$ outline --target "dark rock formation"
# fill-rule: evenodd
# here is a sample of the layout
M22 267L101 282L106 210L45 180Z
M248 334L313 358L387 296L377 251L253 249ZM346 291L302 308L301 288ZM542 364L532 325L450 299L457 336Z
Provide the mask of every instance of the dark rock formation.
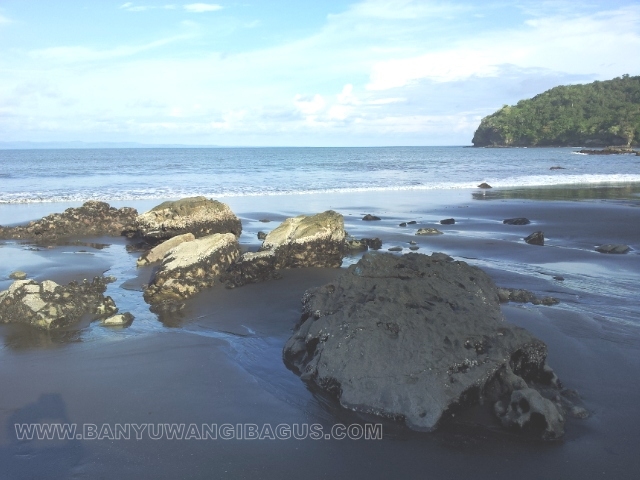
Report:
M447 218L449 219L444 219L440 221L440 224L444 225L448 225L455 224L455 219L451 218Z
M267 233L263 231L259 231L257 235L257 238L260 240L265 240L267 236Z
M236 236L240 236L242 229L241 222L226 204L203 197L193 197L174 201L164 202L136 218L136 229L130 235L141 237L148 241L156 244L175 236L187 233L191 233L197 238L211 235L217 233L232 233Z
M375 237L373 238L362 238L361 241L365 243L369 249L374 250L378 250L383 247L382 246L382 242L379 238Z
M531 292L523 289L502 288L498 288L498 294L500 302L504 303L509 301L521 303L531 303L535 305L544 305L549 306L558 304L559 302L556 298L548 296L540 298Z
M417 221L413 220L414 221L409 221L408 220L407 225L412 225L417 224Z
M406 227L407 225L407 223L406 222L402 222L398 225L401 227Z
M503 220L503 224L512 225L526 225L530 224L530 220L526 218L522 217L517 217L519 218L512 218Z
M230 287L238 286L271 278L281 269L307 267L338 267L342 264L342 260L345 250L345 241L344 220L342 215L330 210L322 213L310 216L303 215L287 219L267 235L259 251L245 253L228 269L223 278L224 282Z
M551 169L549 170L560 170L565 169L565 167L559 166L553 166L549 168Z
M554 440L563 436L565 419L555 404L550 400L543 397L537 390L530 388L525 388L518 390L514 390L508 402L499 401L495 405L495 413L501 420L504 426L526 432L546 440Z
M62 239L81 236L120 236L134 223L137 213L135 209L126 207L115 209L104 202L88 201L80 207L67 209L62 213L54 213L39 220L30 222L26 226L6 227L0 226L0 239L21 239L33 241L37 243L57 242Z
M403 248L399 246L396 246L388 248L388 251L393 252L400 252L404 249Z
M420 247L416 245L412 245L408 248L412 251L416 251L419 250Z
M557 395L557 379L546 365L546 345L525 330L505 322L500 309L497 290L490 278L481 270L442 254L425 255L410 253L403 256L384 254L367 254L332 283L306 292L303 298L303 313L299 324L282 351L285 364L303 379L336 396L344 408L403 419L410 428L418 430L433 430L447 414L473 404L510 399L514 390L544 385ZM562 433L555 428L557 416L551 407L544 419L558 436ZM511 419L516 417L506 407L502 416Z
M416 233L416 235L439 235L444 233L434 228L420 228Z
M629 147L610 146L603 149L581 149L578 153L590 155L608 155L631 154L636 154L640 153L640 151L636 151Z
M381 220L381 218L371 214L367 214L361 219L364 221L374 221Z
M544 234L542 231L538 231L531 234L524 238L525 242L532 245L544 246Z
M604 244L596 247L596 251L601 253L614 254L623 254L627 253L630 249L630 247L626 245L622 244Z
M50 280L39 282L32 280L17 280L6 291L0 292L0 323L23 323L45 329L53 329L70 325L80 322L84 318L95 319L108 317L116 313L117 309L111 297L103 295L111 278L95 277L91 283L86 280L82 283L72 282L65 286L60 285Z
M236 236L230 232L225 234L215 234L187 242L182 243L168 251L150 284L144 291L144 300L152 305L154 311L161 312L170 309L198 292L215 284L218 278L239 256L239 248Z
M488 184L489 183L484 182L477 186L479 188L485 189L489 189L494 188Z

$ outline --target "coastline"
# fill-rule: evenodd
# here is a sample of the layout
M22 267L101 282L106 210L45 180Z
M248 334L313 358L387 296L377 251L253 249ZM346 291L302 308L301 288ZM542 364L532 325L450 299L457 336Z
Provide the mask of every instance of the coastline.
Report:
M639 375L640 324L631 322L638 310L631 296L640 272L638 185L616 195L606 189L581 201L559 198L554 189L496 190L419 191L223 198L243 222L242 247L258 248L257 231L274 229L284 217L333 209L345 216L345 229L354 236L380 236L384 251L397 244L407 254L410 241L418 241L419 253L441 251L485 269L498 285L529 289L539 295L554 295L562 302L556 307L509 304L502 308L508 321L527 328L549 345L549 362L567 388L578 389L592 415L588 420L568 421L566 440L552 445L530 443L504 433L475 427L470 417L430 434L419 434L383 418L385 435L382 441L173 441L17 442L11 430L13 420L35 422L49 418L77 423L157 422L214 423L319 423L325 425L372 421L367 417L337 408L333 402L308 390L299 378L282 365L281 348L300 314L300 298L306 289L329 282L341 269L306 269L285 271L284 278L230 290L215 287L191 299L184 318L171 324L161 324L142 301L140 286L149 270L134 268L137 255L125 252L125 239L85 239L87 243L110 243L105 249L79 244L33 252L9 241L1 245L0 289L8 288L7 271L20 263L43 277L63 279L85 277L104 269L118 277L112 292L122 311L140 301L135 322L128 329L106 330L98 325L84 325L80 332L37 333L0 326L0 381L5 387L0 413L0 466L15 479L53 473L60 477L94 478L107 472L122 477L175 478L183 474L196 478L256 476L273 479L304 472L308 478L349 475L354 478L399 476L405 478L449 478L465 475L475 478L539 478L542 470L564 478L591 478L599 471L608 477L629 478L640 464L635 451L640 423L635 407L640 390L631 379ZM64 209L58 204L9 206L12 217L24 221ZM633 250L624 256L595 253L594 245L613 242L628 243ZM525 244L521 238L536 230L544 230L548 241L544 248ZM445 234L435 237L415 236L416 228L435 225ZM133 206L142 211L161 202L154 200L140 202L113 202L113 206ZM502 225L503 218L530 217L532 224L524 226ZM364 223L361 219L367 212L382 217L381 221ZM438 225L440 218L456 217L455 225ZM408 228L397 225L411 219L420 223ZM358 260L356 254L345 258L345 265Z

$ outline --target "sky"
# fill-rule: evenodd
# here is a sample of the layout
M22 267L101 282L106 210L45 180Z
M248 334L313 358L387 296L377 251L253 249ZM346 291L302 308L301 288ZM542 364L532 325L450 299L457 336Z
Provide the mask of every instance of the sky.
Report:
M583 83L640 73L640 1L433 1L429 0L299 1L226 1L182 4L173 0L144 0L133 2L94 0L0 0L0 142L128 142L234 146L342 146L469 145L481 118L503 106L531 97L557 85Z

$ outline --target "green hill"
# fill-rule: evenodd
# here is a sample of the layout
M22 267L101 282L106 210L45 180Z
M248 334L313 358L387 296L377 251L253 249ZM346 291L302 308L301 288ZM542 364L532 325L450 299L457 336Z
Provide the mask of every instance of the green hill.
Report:
M606 81L598 81L584 85L560 86L551 89L530 99L520 101L514 106L505 106L496 112L482 119L472 141L475 147L490 146L602 146L617 145L638 146L640 141L640 76L624 76Z

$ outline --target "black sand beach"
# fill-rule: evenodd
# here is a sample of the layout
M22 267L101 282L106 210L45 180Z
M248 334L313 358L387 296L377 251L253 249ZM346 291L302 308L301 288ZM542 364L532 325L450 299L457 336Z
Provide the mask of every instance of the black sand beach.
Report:
M486 270L500 287L526 288L541 296L552 295L562 302L554 307L512 304L502 306L507 321L528 329L550 347L548 361L566 387L578 390L591 416L584 420L568 419L563 441L543 443L526 439L498 428L478 426L476 412L465 413L433 433L416 433L393 421L357 414L340 408L337 403L308 389L282 362L282 348L300 315L300 299L307 288L324 284L340 273L340 269L305 269L285 271L284 278L228 290L217 286L190 299L183 316L161 324L142 299L141 285L149 279L150 269L135 269L136 254L125 252L126 239L83 239L83 244L28 250L29 246L7 241L0 244L0 291L10 286L9 273L19 268L38 280L77 281L104 272L119 279L107 290L121 309L137 316L130 328L109 330L95 323L64 331L43 332L17 325L0 325L0 478L289 478L492 478L576 478L637 478L640 419L636 406L640 398L640 308L636 300L640 268L640 203L637 185L610 189L527 189L520 191L403 192L230 198L224 199L243 222L242 246L247 249L258 248L257 231L273 229L283 218L302 213L315 213L331 208L345 215L345 228L351 235L382 238L383 250L400 245L407 254L410 240L418 243L420 253L443 252ZM267 440L151 440L62 440L18 441L13 424L38 422L88 424L144 423L163 424L321 424L328 432L334 424L382 423L382 440ZM70 206L53 204L36 206L2 206L0 224L26 221ZM622 242L633 249L623 256L596 253L595 245ZM537 230L545 231L545 247L527 245L522 238ZM415 236L416 229L435 226L445 234L436 236ZM503 225L503 218L528 217L532 223L524 226ZM368 213L380 216L381 221L363 222L360 218ZM132 204L142 212L159 202ZM454 225L439 225L439 219L456 218ZM359 255L345 258L345 265L356 262ZM399 223L413 220L418 224L400 228Z

